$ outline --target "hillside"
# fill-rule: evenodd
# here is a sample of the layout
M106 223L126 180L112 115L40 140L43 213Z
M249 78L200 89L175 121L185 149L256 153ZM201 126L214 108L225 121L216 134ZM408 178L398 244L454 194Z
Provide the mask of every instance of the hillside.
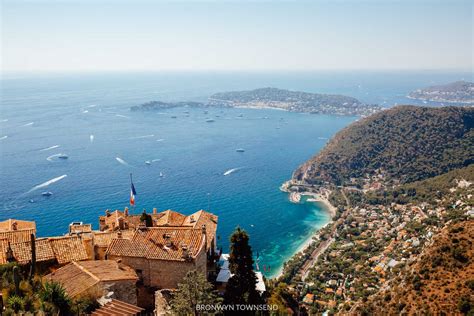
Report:
M470 186L470 184L474 183L474 164L472 164L467 167L453 170L444 174L435 177L398 186L395 188L382 192L368 192L364 200L371 204L385 204L394 203L403 204L419 202L440 200L449 195L455 195L458 190Z
M462 81L458 81L442 85L438 85L416 90L412 92L408 95L409 98L422 100L439 102L456 103L463 103L474 104L474 83L470 82Z
M293 180L309 184L315 184L327 182L340 185L355 185L361 187L363 183L358 180L371 181L375 178L387 184L406 183L417 181L445 173L451 170L464 167L474 162L474 108L464 107L449 107L437 108L406 106L400 106L380 112L352 124L335 135L320 153L298 168L293 175Z
M376 105L367 105L352 97L341 95L312 93L273 88L261 88L253 90L224 92L212 95L209 99L209 104L217 106L247 107L256 108L273 108L296 112L317 113L343 115L369 115L381 109Z
M364 312L370 314L398 315L401 313L431 315L462 313L471 315L474 311L474 249L472 245L474 241L474 219L448 225L440 231L434 239L432 244L428 246L417 259L406 267L397 277L387 284L376 294L370 297L366 303L356 308L359 313Z

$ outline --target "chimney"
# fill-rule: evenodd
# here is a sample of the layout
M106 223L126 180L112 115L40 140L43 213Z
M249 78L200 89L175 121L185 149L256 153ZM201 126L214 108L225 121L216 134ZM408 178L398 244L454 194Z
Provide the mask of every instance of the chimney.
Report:
M157 214L157 208L153 208L153 214Z
M168 247L172 247L173 243L171 240L171 234L167 233L166 233L162 235L164 236L163 237L165 242L165 246Z
M11 230L16 231L17 230L17 226L18 226L17 222L13 222L11 225Z
M111 216L110 215L110 210L107 209L105 212L107 217Z
M202 232L205 236L207 234L206 231L206 225L204 225L206 224L202 225Z
M129 210L128 207L125 207L124 211L124 215L126 218L129 214Z
M124 223L124 219L123 217L119 217L118 220L118 225L120 230L123 230L125 228L124 225L125 227Z
M117 238L121 239L122 237L122 233L120 229L117 233Z
M190 218L190 223L194 223L195 222L194 215L191 215Z
M181 246L182 250L182 258L187 259L185 260L189 260L191 257L189 250L186 244L184 244Z

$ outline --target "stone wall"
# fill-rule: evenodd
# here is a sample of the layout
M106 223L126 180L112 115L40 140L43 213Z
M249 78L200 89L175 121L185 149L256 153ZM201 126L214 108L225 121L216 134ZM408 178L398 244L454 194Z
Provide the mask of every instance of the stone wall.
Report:
M196 270L207 276L207 256L204 246L194 261L187 262L183 261L159 260L148 260L144 258L108 256L108 259L113 260L121 259L123 264L130 266L136 271L139 276L141 275L144 285L154 287L171 289L176 288L188 271ZM141 269L141 273L137 271Z

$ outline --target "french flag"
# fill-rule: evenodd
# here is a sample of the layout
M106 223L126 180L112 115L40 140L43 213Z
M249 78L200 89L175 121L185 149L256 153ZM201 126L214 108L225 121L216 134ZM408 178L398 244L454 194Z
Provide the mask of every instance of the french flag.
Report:
M132 175L130 174L131 185L130 198L130 204L131 206L135 206L135 200L136 192L132 179Z

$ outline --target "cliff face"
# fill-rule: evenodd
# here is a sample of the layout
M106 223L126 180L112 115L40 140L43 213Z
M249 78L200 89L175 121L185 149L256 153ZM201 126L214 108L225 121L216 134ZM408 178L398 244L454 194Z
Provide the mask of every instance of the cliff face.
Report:
M406 106L399 106L394 108L380 112L352 124L335 135L321 152L298 168L293 175L293 179L310 184L329 182L336 184L348 184L351 178L363 178L376 173L387 182L394 182L407 183L432 177L459 168L467 166L474 162L474 108L464 107L451 107L437 108Z

